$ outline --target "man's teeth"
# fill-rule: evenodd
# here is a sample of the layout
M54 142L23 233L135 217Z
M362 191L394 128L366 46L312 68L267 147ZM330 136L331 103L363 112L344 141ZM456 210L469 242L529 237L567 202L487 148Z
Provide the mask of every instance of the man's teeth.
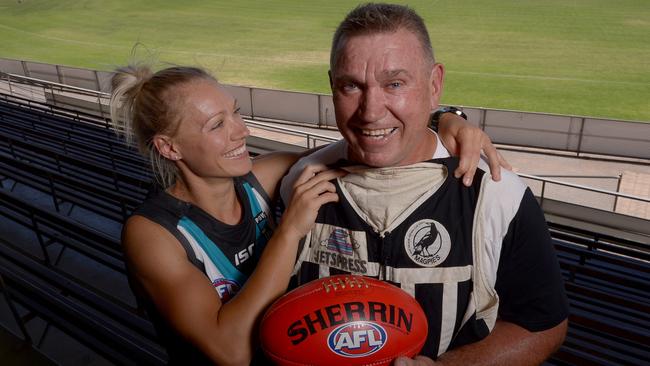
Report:
M241 147L231 151L223 155L226 158L234 158L239 156L245 153L246 151L246 145L242 145Z
M364 136L378 137L382 137L389 134L393 132L396 128L387 128L385 129L376 129L370 130L362 129L361 132Z

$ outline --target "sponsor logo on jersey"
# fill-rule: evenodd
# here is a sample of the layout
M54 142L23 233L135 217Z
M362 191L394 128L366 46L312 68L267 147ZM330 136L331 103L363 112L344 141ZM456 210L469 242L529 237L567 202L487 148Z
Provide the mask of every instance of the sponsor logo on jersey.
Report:
M264 244L270 239L273 233L269 225L268 214L264 211L260 211L254 218L256 224L259 229L261 234L266 240ZM259 240L259 235L257 239Z
M331 351L339 355L352 358L363 357L374 353L383 347L387 340L387 334L384 328L380 325L372 322L362 321L358 321L342 325L334 329L328 336L328 346Z
M240 290L240 285L235 281L229 279L223 278L216 278L212 283L221 299L224 304L234 297L236 293Z
M367 274L367 261L346 256L324 250L314 250L312 253L313 257L312 259L314 263L325 265L353 273L362 274Z
M254 253L255 243L250 243L249 246L236 253L234 257L235 261L235 265L238 266L253 257Z
M336 227L330 234L328 238L321 242L321 246L324 246L331 251L350 256L353 255L353 248L358 248L359 246L351 237L347 229L340 228Z
M268 219L268 216L266 212L264 211L260 211L255 217L254 219L256 223L257 224Z
M319 227L324 228L316 234L318 246L312 248L311 255L311 260L315 263L325 265L353 273L362 274L367 273L367 260L358 257L362 254L356 250L360 248L360 244L353 237L349 229L334 226L324 225Z
M435 220L427 219L416 221L407 231L404 241L405 250L412 261L424 267L435 267L444 261L449 254L451 247L451 242L449 234L443 225Z

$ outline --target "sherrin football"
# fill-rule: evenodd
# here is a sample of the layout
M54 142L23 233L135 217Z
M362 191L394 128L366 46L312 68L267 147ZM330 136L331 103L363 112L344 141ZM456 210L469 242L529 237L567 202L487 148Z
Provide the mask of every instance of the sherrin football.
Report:
M265 313L260 327L262 348L269 358L278 365L388 365L399 356L413 357L421 350L427 335L427 322L424 312L413 297L399 288L385 282L362 276L350 275L335 275L310 282L282 296Z

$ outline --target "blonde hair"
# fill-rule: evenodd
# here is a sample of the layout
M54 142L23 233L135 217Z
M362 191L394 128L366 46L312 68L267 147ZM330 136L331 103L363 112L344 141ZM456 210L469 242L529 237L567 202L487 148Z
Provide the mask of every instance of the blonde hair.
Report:
M154 73L150 65L140 64L134 64L118 68L112 78L112 92L110 102L110 110L112 125L118 133L123 134L128 144L136 143L141 154L149 159L156 180L165 188L171 186L175 181L178 175L176 164L162 156L153 143L154 135L163 134L173 137L180 124L180 117L179 105L180 95L175 93L177 87L198 79L210 80L216 82L216 79L204 70L196 67L176 66L163 69Z

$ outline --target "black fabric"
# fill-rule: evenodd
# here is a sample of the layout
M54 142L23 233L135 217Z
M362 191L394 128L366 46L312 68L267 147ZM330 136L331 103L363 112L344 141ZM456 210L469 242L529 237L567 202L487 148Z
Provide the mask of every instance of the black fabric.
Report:
M516 217L510 224L507 236L504 238L495 287L500 297L499 315L501 319L514 323L530 331L539 331L551 328L558 324L568 316L568 305L560 270L548 228L544 219L543 213L530 189L527 189Z
M133 215L142 216L147 218L152 221L157 223L169 231L179 242L185 250L189 261L195 265L201 272L204 272L203 263L198 260L188 241L176 228L177 223L182 217L186 215L192 205L177 199L167 193L163 190L156 190L151 192L143 204L134 211Z
M204 273L203 263L198 260L186 239L177 228L178 221L183 217L187 217L199 227L219 248L228 258L234 258L236 254L255 241L255 222L252 216L249 198L242 185L245 181L260 190L261 187L251 172L248 176L235 178L235 188L242 207L242 219L240 223L233 225L226 224L216 219L200 208L177 199L162 190L158 192L144 202L133 214L145 217L162 226L177 238L187 252L188 259ZM241 272L248 276L255 269L256 261L250 260L243 263L236 263L231 259L232 264ZM267 199L268 205L268 195L262 193Z

